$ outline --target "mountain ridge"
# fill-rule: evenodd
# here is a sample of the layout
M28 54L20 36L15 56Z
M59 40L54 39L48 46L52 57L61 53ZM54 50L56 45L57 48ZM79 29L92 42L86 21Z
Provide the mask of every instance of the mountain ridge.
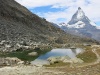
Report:
M99 34L100 36L100 31L99 26L98 26L88 18L80 7L79 7L75 14L73 15L71 19L67 24L61 25L60 26L62 30L63 28L63 30L72 34L77 35L83 37L87 37L92 38L96 40L100 41L100 37Z

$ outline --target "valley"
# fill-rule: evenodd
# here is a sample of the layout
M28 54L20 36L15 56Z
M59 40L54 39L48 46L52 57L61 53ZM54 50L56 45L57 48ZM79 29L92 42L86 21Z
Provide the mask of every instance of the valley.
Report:
M100 75L100 30L98 26L88 18L80 7L78 8L77 12L73 15L71 20L70 20L67 25L66 23L61 23L60 26L54 23L49 21L43 17L41 17L32 12L33 8L31 9L25 7L21 4L20 4L15 0L0 0L0 75ZM55 18L55 17L56 16L52 17ZM43 13L42 16L44 15Z

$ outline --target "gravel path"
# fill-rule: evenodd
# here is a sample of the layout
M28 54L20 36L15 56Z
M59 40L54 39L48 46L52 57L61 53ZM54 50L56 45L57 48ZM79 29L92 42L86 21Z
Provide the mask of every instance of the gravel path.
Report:
M93 49L92 52L96 54L97 58L97 61L93 64L96 64L100 62L100 56L96 51L96 49Z
M53 68L43 67L29 66L22 66L8 67L0 68L0 75L100 75L100 63L98 63L98 64L86 66L84 67L74 67L76 68L65 67Z

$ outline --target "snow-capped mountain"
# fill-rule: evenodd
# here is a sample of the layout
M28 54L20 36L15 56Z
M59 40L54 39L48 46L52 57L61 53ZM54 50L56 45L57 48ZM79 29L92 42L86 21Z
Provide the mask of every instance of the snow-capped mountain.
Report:
M75 35L83 36L86 37L90 37L97 40L100 40L100 35L99 37L100 33L100 27L98 26L88 18L80 7L79 7L75 14L73 15L71 19L67 24L63 23L60 24L61 29L63 29L63 30Z

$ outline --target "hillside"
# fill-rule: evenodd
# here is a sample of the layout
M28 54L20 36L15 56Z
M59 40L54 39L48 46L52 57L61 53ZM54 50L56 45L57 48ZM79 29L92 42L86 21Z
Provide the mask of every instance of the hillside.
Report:
M16 44L24 43L26 46L26 44L28 45L36 43L44 43L44 44L48 43L52 44L53 43L76 43L91 42L95 42L95 40L92 40L88 38L82 38L70 35L71 34L66 33L62 30L59 28L55 26L53 26L53 24L47 21L46 20L46 19L40 17L34 14L28 10L28 9L21 5L16 2L17 1L11 0L0 0L0 34L1 48L3 45L5 49L5 42L8 48L9 47L16 47Z

